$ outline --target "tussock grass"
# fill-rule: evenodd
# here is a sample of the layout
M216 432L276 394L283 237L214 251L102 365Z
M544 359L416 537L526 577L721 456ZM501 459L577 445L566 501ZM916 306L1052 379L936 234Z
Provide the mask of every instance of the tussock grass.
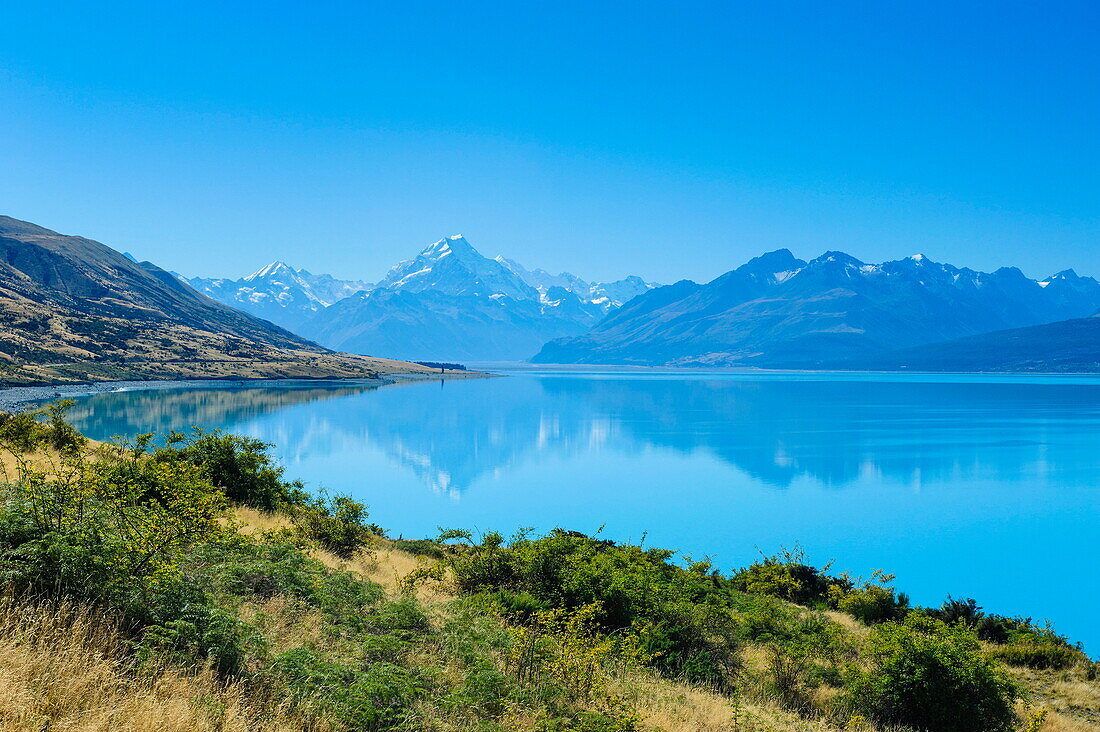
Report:
M331 569L352 571L361 578L381 585L389 596L397 596L409 589L406 580L429 563L426 559L396 548L387 540L380 538L348 560L324 549L317 546L310 551L311 555ZM253 508L239 506L234 508L234 516L244 534L254 535L292 528L294 523L289 516L282 513L261 511ZM439 582L419 582L412 590L419 601L428 604L454 598L454 593L447 584Z
M280 708L257 709L255 695L238 684L219 684L208 670L201 669L185 672L175 669L141 670L127 652L126 642L111 620L88 608L64 604L28 604L0 598L0 728L8 732L108 732L187 732L198 730L278 732L304 729L302 721L293 719Z

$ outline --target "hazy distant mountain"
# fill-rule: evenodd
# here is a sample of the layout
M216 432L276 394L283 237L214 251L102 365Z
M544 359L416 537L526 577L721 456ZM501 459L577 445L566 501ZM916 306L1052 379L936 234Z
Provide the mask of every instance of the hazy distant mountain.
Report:
M430 244L414 258L395 265L378 284L315 275L278 261L243 279L192 278L185 281L210 296L337 349L370 354L382 353L420 359L524 360L550 339L585 332L603 317L633 297L655 287L635 276L608 283L589 283L569 273L551 275L542 270L529 271L517 262L499 256L492 260L480 254L464 237L455 234Z
M192 287L218 300L296 332L300 330L304 322L317 312L334 303L359 291L372 288L371 283L355 280L339 280L327 274L315 275L303 269L296 269L281 261L276 261L241 279L210 278L198 277L185 279Z
M868 370L897 370L943 372L1009 372L1100 373L1100 315L1093 317L1074 319L1023 328L997 331L955 340L904 349L873 357L836 363L837 368Z
M592 283L589 288L589 295L593 302L602 304L609 310L618 308L638 296L661 285L647 282L637 276L632 275L620 280L609 282L600 282Z
M334 353L296 335L206 297L149 262L138 263L100 243L80 237L62 235L30 223L0 215L0 381L12 383L130 378L344 376L368 376L380 370L401 370L401 364Z
M456 235L432 243L414 258L396 265L372 290L353 295L319 312L304 325L304 333L331 347L362 353L392 353L408 359L517 360L527 358L549 339L582 333L597 323L609 309L617 307L606 294L572 275L551 276L540 270L531 273L517 263L500 257L492 260L480 254L464 237ZM614 294L622 298L632 286L641 291L648 285L634 277Z
M566 271L555 276L541 269L529 271L517 262L498 255L496 260L518 276L526 283L538 290L544 301L548 299L548 292L555 287L564 289L576 295L584 301L599 305L606 312L616 309L635 297L660 285L647 282L636 276L629 276L619 281L589 283Z
M488 296L448 295L431 289L420 293L377 289L348 298L325 310L305 327L310 336L339 349L364 354L391 353L407 359L464 361L469 360L520 360L539 348L547 339L583 332L587 326L559 316L560 311L547 313L537 301Z
M647 292L612 314L586 334L551 341L534 357L536 362L794 367L814 367L826 362L871 357L899 349L994 331L1087 316L1100 309L1100 282L1067 271L1037 283L1013 267L985 273L931 261L920 255L881 264L866 264L842 252L828 252L809 262L798 259L785 249L762 256L704 285L686 281Z

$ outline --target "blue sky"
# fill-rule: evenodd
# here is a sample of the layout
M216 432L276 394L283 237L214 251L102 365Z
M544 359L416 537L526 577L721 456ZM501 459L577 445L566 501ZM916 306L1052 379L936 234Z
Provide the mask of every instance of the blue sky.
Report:
M1037 276L1068 267L1100 277L1100 4L1093 2L631 3L285 3L19 3L6 6L0 36L0 212L91 237L186 274L242 275L277 257L315 271L372 279L439 236L461 231L484 253L600 280L636 273L656 280L709 279L765 250L786 246L803 257L838 248L871 262L920 253L984 270L1012 263Z

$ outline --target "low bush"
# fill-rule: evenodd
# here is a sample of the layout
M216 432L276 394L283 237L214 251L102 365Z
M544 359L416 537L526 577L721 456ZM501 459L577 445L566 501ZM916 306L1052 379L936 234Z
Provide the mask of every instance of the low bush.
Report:
M839 676L839 663L852 652L844 640L842 629L818 611L807 612L772 598L762 598L741 607L742 631L746 639L764 648L766 653L765 691L786 708L801 712L811 712L813 705L811 692L825 682L837 683Z
M1083 653L1076 649L1061 645L1026 642L997 646L989 652L990 657L997 659L1013 666L1026 667L1034 669L1066 669L1086 659Z
M270 445L257 439L224 433L218 430L207 431L196 428L190 435L177 432L169 434L166 446L154 453L154 459L163 462L188 462L200 468L207 479L224 493L233 502L267 511L304 502L309 499L301 483L283 481L284 470L269 454ZM140 437L146 445L151 441L151 435Z
M347 496L340 495L330 498L323 495L295 507L292 512L293 521L305 537L344 559L349 559L367 546L377 535L375 528L367 523L368 513L365 505Z
M443 540L463 539L463 548L446 557L460 591L469 594L485 593L498 600L515 621L525 622L533 613L544 610L576 610L589 606L599 608L592 621L605 633L628 631L636 634L653 666L666 674L721 687L732 686L739 666L737 628L729 609L735 591L710 576L679 567L670 561L673 552L620 544L558 529L546 536L534 539L521 534L508 543L499 534L491 533L474 543L466 532L447 532Z
M802 605L825 604L839 592L846 592L852 585L846 578L828 576L828 565L820 570L807 564L804 554L800 549L782 551L776 554L763 556L761 560L735 573L732 578L733 586L745 593L756 595L766 595Z
M903 593L896 593L891 583L895 577L879 570L875 570L871 580L847 591L835 593L835 605L838 609L851 615L858 620L868 625L891 621L903 620L909 611L909 598Z
M273 670L289 684L294 703L303 707L312 716L322 718L339 729L375 731L394 728L406 719L411 703L426 691L426 680L415 671L387 662L377 662L355 665L338 661L318 651L305 648L295 648L280 655L273 663Z
M849 668L843 702L850 712L862 715L883 725L897 725L930 732L1007 732L1016 728L1017 719L1012 707L1019 694L1017 687L981 653L978 639L971 630L962 625L950 626L934 618L913 614L902 623L888 622L872 628L864 658L870 665L868 669Z
M4 412L0 413L0 447L15 455L25 454L41 448L50 448L62 454L71 454L85 448L88 441L65 418L67 411L73 404L72 400L62 400L41 408L14 414Z
M957 600L949 596L940 608L921 611L925 614L949 624L957 624L973 629L979 639L996 645L990 655L1014 666L1025 666L1037 669L1063 669L1087 658L1080 648L1071 644L1065 637L1057 634L1049 624L1041 626L1034 623L1031 618L1016 617L1012 618L983 612L982 607L972 598Z
M445 555L444 547L435 541L427 539L414 539L414 540L399 538L390 541L391 546L395 549L401 551L417 556L427 557L435 560L443 559ZM380 532L380 536L385 535Z

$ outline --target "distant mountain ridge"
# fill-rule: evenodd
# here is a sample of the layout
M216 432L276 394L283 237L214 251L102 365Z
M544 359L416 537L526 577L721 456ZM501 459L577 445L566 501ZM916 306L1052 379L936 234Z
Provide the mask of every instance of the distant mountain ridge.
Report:
M206 297L152 263L136 261L96 241L77 236L69 236L6 216L0 216L0 381L10 383L107 380L125 378L362 377L404 369L398 363L334 353L288 331ZM423 370L408 364L404 370Z
M394 265L377 284L310 274L278 261L241 280L193 278L186 281L211 296L333 348L367 354L386 353L410 359L506 361L526 359L552 338L583 333L630 298L656 287L635 276L609 283L590 283L567 272L554 276L540 269L530 271L511 259L483 257L462 235L450 235L428 245L413 258Z
M525 360L548 340L585 332L619 304L606 294L607 286L590 284L568 273L552 277L541 270L530 272L512 260L484 257L460 234L434 241L413 258L394 266L374 288L345 299L319 313L304 326L304 334L332 347L359 353L388 352L410 359L441 358L456 360L507 361ZM640 290L653 287L635 278L612 284L619 298L633 286Z
M1022 328L1004 330L894 351L877 356L838 362L828 365L834 368L852 370L929 372L1100 373L1100 314L1091 317L1066 320Z
M300 329L305 321L324 308L359 291L372 288L372 283L355 280L340 280L326 274L315 275L303 269L295 269L280 259L245 277L235 280L223 278L181 278L197 290L219 301L243 310L293 331Z
M638 276L632 275L617 281L589 283L566 271L554 276L542 269L527 270L516 261L499 256L494 259L510 270L539 292L543 301L549 300L551 289L560 288L575 294L584 301L599 305L605 312L616 309L635 297L652 289L658 285L647 282Z
M921 255L870 265L840 251L829 251L811 261L803 261L784 248L761 256L703 285L684 281L640 295L584 335L559 339L547 344L532 360L545 363L579 363L816 368L824 364L866 358L901 349L995 331L1082 317L1100 311L1100 282L1067 271L1036 282L1014 267L987 273L935 262Z

